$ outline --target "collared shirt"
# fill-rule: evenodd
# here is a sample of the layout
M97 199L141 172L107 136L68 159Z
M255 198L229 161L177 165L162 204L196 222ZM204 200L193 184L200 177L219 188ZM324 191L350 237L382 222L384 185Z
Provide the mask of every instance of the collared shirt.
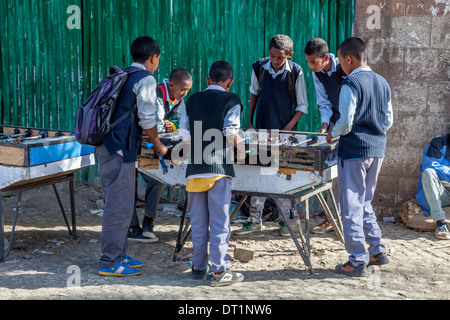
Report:
M325 123L329 124L331 118L333 114L332 108L332 104L329 99L327 94L325 88L322 83L317 77L315 73L312 73L316 91L316 101L319 106L319 110L321 115L321 123ZM336 70L337 63L339 62L338 58L333 55L335 54L329 53L330 60L332 64L332 68L326 75L331 76ZM325 74L325 70L321 70L320 72Z
M236 105L229 111L224 120L224 125L222 133L226 136L230 136L238 133L241 126L240 118L241 112L241 105ZM182 140L186 141L190 141L191 137L190 134L189 117L187 116L186 107L182 113L180 121L179 136ZM225 89L217 85L211 85L205 90L216 90L225 91Z
M308 101L305 81L304 78L303 71L301 71L296 82L295 86L297 105L296 111L302 112L306 115L308 112ZM269 74L274 78L278 76L283 74L286 70L290 72L291 70L289 63L285 63L285 64L281 70L277 72L274 71L271 65L271 61L270 60L265 64L263 66L264 69L268 70ZM254 69L252 72L250 91L252 95L258 95L259 89L259 81L256 75Z
M341 90L339 101L339 111L341 116L334 127L331 134L333 138L336 138L348 134L352 129L353 121L357 106L357 98L350 87L347 85L342 85ZM385 132L392 126L393 122L393 113L391 101L386 104L388 105L383 106L383 111L386 115L386 122L382 124L383 128ZM360 72L372 71L370 67L366 66L362 66L354 70L350 75L356 74Z

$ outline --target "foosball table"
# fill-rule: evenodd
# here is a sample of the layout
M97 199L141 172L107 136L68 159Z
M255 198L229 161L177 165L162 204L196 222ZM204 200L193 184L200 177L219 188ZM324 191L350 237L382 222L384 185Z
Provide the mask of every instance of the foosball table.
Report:
M343 243L342 224L336 201L331 190L332 180L337 177L337 154L338 140L330 144L326 142L326 135L317 133L280 131L274 132L249 130L245 131L241 130L240 137L245 146L246 159L234 162L235 174L232 185L232 193L242 196L239 204L231 215L231 221L249 196L269 197L275 200L283 198L291 201L294 218L299 232L294 231L282 213L278 215L286 224L300 254L310 273L313 273L310 257L311 249L309 231L309 201L310 197L316 197L326 216L330 222L339 240ZM169 149L169 153L163 157L158 157L148 143L150 141L144 141L141 154L139 158L139 171L146 175L167 185L171 188L186 188L186 177L187 161L173 161L173 152L182 142L176 133L160 135L160 139ZM174 260L188 238L190 234L189 220L186 213L187 203L181 219L174 256ZM303 225L296 208L300 202L304 203L305 216ZM324 193L331 199L332 209L328 205ZM277 201L274 201L280 213L281 211Z
M8 126L0 126L0 195L17 195L17 202L14 220L10 237L9 248L4 249L4 226L3 211L0 211L0 262L4 261L5 256L9 256L12 245L23 192L47 185L52 185L66 225L71 236L76 240L76 221L74 195L74 173L84 168L95 165L95 148L79 144L72 132ZM56 184L65 181L69 182L70 202L72 225L71 229L61 200L56 188Z

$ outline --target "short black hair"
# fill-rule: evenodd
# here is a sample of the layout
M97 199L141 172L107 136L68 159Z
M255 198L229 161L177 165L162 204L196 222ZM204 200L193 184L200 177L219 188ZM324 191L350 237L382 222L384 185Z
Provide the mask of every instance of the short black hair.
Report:
M358 60L362 62L367 62L367 56L368 56L366 43L361 39L357 37L352 37L343 41L340 45L338 51L340 51L340 55L343 57L350 55L354 57Z
M132 57L135 62L144 62L148 60L152 56L156 54L160 56L160 48L156 40L151 37L147 36L142 36L134 40L131 46L130 51Z
M227 62L225 61L217 61L212 64L212 65L209 72L209 77L212 81L217 83L224 82L228 80L233 80L234 75L232 66Z
M169 80L171 82L175 83L179 83L183 81L190 82L188 81L192 81L192 77L191 75L186 69L182 68L176 68L178 69L174 69L170 75Z
M312 38L307 44L305 48L305 54L309 56L315 54L317 54L322 59L325 55L329 54L329 47L326 41L320 38Z
M286 55L289 55L293 50L293 45L294 45L292 40L289 36L281 34L279 34L272 38L269 44L269 49L276 48L274 49L284 50Z

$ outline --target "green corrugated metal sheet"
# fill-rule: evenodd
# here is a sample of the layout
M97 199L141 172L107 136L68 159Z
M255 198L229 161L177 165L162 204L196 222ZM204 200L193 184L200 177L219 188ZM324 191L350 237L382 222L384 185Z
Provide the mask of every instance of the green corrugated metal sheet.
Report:
M66 26L67 15L66 10L71 5L81 5L81 0L36 1L30 0L22 1L3 0L0 4L1 15L0 28L1 32L2 98L1 121L6 124L55 129L66 129L72 127L74 113L79 104L79 94L81 87L80 75L82 70L81 55L81 30L69 30Z
M159 67L155 75L159 81L168 76L173 68L184 67L192 73L194 81L192 93L205 88L208 69L213 62L219 59L227 60L234 66L235 82L232 90L241 97L245 108L242 121L244 128L247 123L251 66L254 61L268 55L268 43L273 36L279 33L288 34L294 41L294 60L300 64L304 70L309 102L309 115L302 118L298 129L312 131L320 128L320 116L315 103L315 93L312 76L303 54L304 46L311 37L321 37L328 41L333 53L341 41L352 34L354 0L249 0L245 1L229 0L4 0L0 1L1 65L0 90L1 100L0 123L11 125L30 126L52 129L73 130L75 113L79 105L101 78L108 74L109 67L114 64L124 68L132 63L128 47L137 36L146 35L154 37L163 49ZM78 6L82 12L81 29L69 29L66 23L71 14L66 11L70 5Z

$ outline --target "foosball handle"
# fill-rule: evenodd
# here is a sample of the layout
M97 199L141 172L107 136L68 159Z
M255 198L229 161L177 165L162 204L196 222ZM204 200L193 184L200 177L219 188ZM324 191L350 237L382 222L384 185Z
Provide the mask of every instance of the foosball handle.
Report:
M163 156L159 156L159 161L163 170L163 174L166 174L168 171L168 169L164 161ZM150 149L154 147L154 145L153 143L149 143L144 146L145 149Z

